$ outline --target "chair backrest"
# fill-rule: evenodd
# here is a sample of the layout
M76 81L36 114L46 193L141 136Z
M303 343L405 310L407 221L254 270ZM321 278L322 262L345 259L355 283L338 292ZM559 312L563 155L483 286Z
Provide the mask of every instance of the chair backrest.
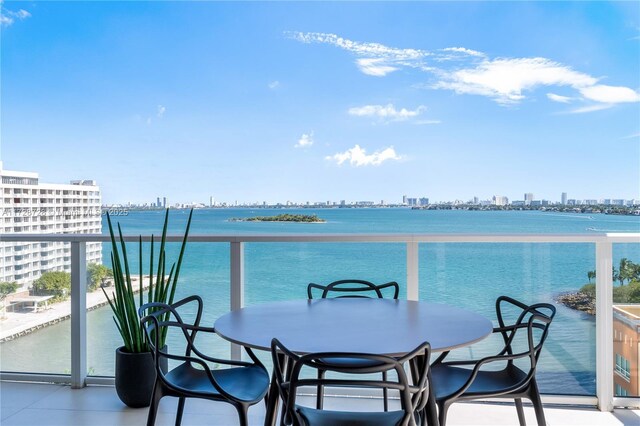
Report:
M346 279L333 282L327 285L322 285L314 283L310 283L307 288L308 299L313 299L313 288L321 293L319 298L328 298L332 297L337 298L384 298L383 290L389 288L393 289L393 299L398 299L399 293L399 287L398 283L394 281L378 285L364 280L350 279Z
M376 389L386 389L398 391L404 416L401 425L413 425L417 423L415 415L427 405L429 388L427 378L428 377L431 348L427 341L405 356L400 358L371 354L330 352L309 354L300 356L293 353L274 337L271 346L271 350L274 367L274 373L283 403L283 408L285 415L285 423L295 426L305 424L296 410L296 400L299 388L306 387L329 386ZM301 371L306 367L312 370L321 370L325 372L341 373L341 376L328 378L324 375L318 375L316 371L311 374L305 374L302 378ZM404 368L405 362L410 364L414 382L410 382ZM371 373L379 373L392 371L396 374L387 375L382 379Z
M496 312L499 325L498 329L503 338L505 346L501 354L506 356L513 355L516 351L513 347L516 337L526 331L526 355L529 359L531 369L526 379L530 379L535 373L536 366L544 343L548 335L550 325L556 313L556 308L552 304L546 303L539 303L528 305L507 296L500 296L496 301ZM507 323L505 311L511 307L513 320ZM507 361L512 364L515 359L511 359Z
M155 302L145 304L139 307L138 314L141 319L140 324L145 333L146 338L153 354L157 373L162 380L171 385L165 378L166 371L161 368L164 359L171 359L183 361L195 350L193 343L201 320L203 308L203 302L201 298L195 294L172 304L168 304ZM160 347L161 335L166 336L170 328L179 329L185 337L186 345L185 353L184 357L171 354L165 348ZM185 322L177 309L194 302L196 303L196 313L193 321Z

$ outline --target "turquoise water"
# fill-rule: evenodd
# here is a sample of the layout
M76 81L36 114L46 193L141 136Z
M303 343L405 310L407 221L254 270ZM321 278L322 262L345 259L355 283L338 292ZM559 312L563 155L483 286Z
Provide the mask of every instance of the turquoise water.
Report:
M403 209L342 209L300 210L202 209L194 212L191 234L332 233L563 233L640 232L640 217L567 214L538 212L426 211ZM420 299L464 307L494 318L494 301L498 295L507 294L527 302L551 301L557 293L576 289L587 282L587 271L595 269L595 248L593 244L481 244L469 243L451 244L428 243L420 245ZM360 278L379 282L393 280L400 282L403 298L406 281L406 244L356 243L247 243L245 249L246 287L245 301L247 305L269 301L306 297L306 284L311 281L323 283L342 278ZM543 391L548 393L595 394L595 323L591 316L558 306L558 312L542 358L538 375ZM229 309L229 243L192 243L188 245L177 296L199 293L205 301L204 323L211 324ZM69 372L69 322L64 322L0 346L3 371ZM88 364L92 375L113 375L113 351L120 343L108 306L88 313ZM160 233L164 212L148 210L114 218L128 235ZM321 224L249 222L229 222L228 218L275 214L286 212L316 214L328 221ZM614 263L624 256L640 263L640 244L615 244ZM188 215L188 211L171 211L170 233L182 234ZM202 343L208 351L223 356L228 354L228 345L223 341L212 339ZM491 343L485 342L474 347L461 350L460 356L479 355L489 351ZM168 248L169 259L177 257L178 244L171 244ZM109 245L103 247L104 259L109 259ZM137 250L137 244L131 244L129 250Z

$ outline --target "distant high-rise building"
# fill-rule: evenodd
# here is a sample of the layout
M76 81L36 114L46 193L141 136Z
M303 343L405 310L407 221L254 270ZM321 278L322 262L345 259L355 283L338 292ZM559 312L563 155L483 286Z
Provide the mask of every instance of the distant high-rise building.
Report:
M473 204L479 204L479 198L476 196L474 196L473 199Z
M417 204L417 198L409 197L410 198L406 198L406 204L410 206L416 206Z
M429 199L425 197L423 197L419 199L419 205L422 206L427 206L429 203Z
M566 205L567 203L567 194L566 192L562 192L561 197L561 203L562 205Z
M209 207L214 207L215 205L215 201L213 196L210 196L209 203Z
M407 205L408 203L408 199L407 195L403 195L402 202L402 204Z
M167 198L168 197L163 197L162 207L165 208L167 208L168 207Z
M525 193L524 196L524 204L527 205L531 205L532 202L534 197L533 194L534 193Z
M499 206L502 206L510 204L509 203L508 197L504 196L493 196L492 199L492 204Z

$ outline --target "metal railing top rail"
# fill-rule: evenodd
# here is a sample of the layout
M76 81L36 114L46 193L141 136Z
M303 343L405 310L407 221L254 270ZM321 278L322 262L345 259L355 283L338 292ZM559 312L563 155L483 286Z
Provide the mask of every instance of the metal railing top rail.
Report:
M400 243L419 242L468 243L593 243L601 242L622 243L640 243L640 232L632 233L547 234L543 233L533 234L501 234L431 233L387 233L365 234L348 233L334 234L204 234L195 234L188 237L188 242L361 242ZM0 234L0 242L110 242L110 236L106 234L29 234L25 233L11 234ZM167 242L182 242L183 235L167 235ZM123 239L128 242L139 242L140 235L124 235ZM143 242L149 242L152 235L142 235ZM155 235L157 241L161 235Z

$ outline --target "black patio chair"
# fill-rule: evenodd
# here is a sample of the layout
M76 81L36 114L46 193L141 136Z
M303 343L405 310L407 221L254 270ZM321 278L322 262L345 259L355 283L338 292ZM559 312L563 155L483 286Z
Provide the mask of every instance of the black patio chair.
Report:
M283 423L288 426L415 426L420 424L420 413L424 408L428 400L429 384L427 379L431 347L427 341L405 356L400 358L370 354L330 352L310 354L299 356L291 352L278 339L273 339L271 346L275 377L283 404ZM354 388L385 389L397 391L400 397L401 410L392 411L365 412L361 411L332 411L302 406L297 403L298 389L305 387L316 387L318 386L332 386ZM307 368L339 373L338 378L307 378L301 372ZM414 383L410 383L403 367L403 363L411 363L413 371L419 372ZM394 371L397 379L376 380L371 378L371 373L380 373ZM345 361L357 360L357 363Z
M313 288L321 292L320 298L341 297L376 298L384 298L383 290L387 288L393 288L393 299L398 299L399 291L399 287L398 283L393 281L383 284L377 285L365 280L348 279L344 280L335 281L327 285L322 285L314 283L310 283L307 288L308 299L314 299L313 294Z
M526 425L522 403L522 398L531 399L539 426L546 424L540 395L535 377L537 363L544 343L548 335L549 327L556 313L555 307L547 302L528 305L506 296L500 296L496 302L496 310L499 327L493 329L493 333L500 333L504 342L504 347L495 355L476 360L452 361L443 361L449 352L442 353L431 367L432 387L438 408L439 425L445 426L448 407L455 402L497 397L502 398L514 398L520 426ZM505 325L505 305L516 311L516 319L511 325ZM514 348L517 337L519 343L523 339L524 351L516 352L519 348ZM501 367L487 370L486 366ZM516 366L517 361L525 364L522 366Z
M170 305L162 303L149 303L140 307L138 313L141 318L141 323L152 350L157 376L149 410L147 426L154 425L160 400L165 396L179 397L179 401L175 425L180 425L186 398L199 398L230 403L237 409L240 426L248 425L248 408L266 398L269 385L269 374L263 365L249 348L245 348L252 362L219 359L205 355L193 344L198 332L215 333L213 328L199 326L204 302L199 296L193 295ZM159 348L159 331L165 328L180 330L186 341L186 350L184 355L171 354L164 348ZM176 309L191 302L198 303L194 323L185 323ZM164 358L182 362L178 366L167 372L163 371L161 362ZM211 368L208 363L214 363L228 368Z
M389 288L393 288L393 299L398 299L399 291L399 287L398 283L394 281L383 284L377 285L368 281L353 279L347 279L333 282L327 285L322 285L314 283L309 283L307 289L308 299L313 299L313 290L316 289L320 293L320 298L384 298L383 290ZM317 390L317 408L321 409L323 405L324 392L322 386L319 386ZM387 390L383 387L383 398L384 410L388 411L388 399ZM324 373L321 369L318 369L318 377L322 378ZM386 380L385 372L383 372L383 380Z

